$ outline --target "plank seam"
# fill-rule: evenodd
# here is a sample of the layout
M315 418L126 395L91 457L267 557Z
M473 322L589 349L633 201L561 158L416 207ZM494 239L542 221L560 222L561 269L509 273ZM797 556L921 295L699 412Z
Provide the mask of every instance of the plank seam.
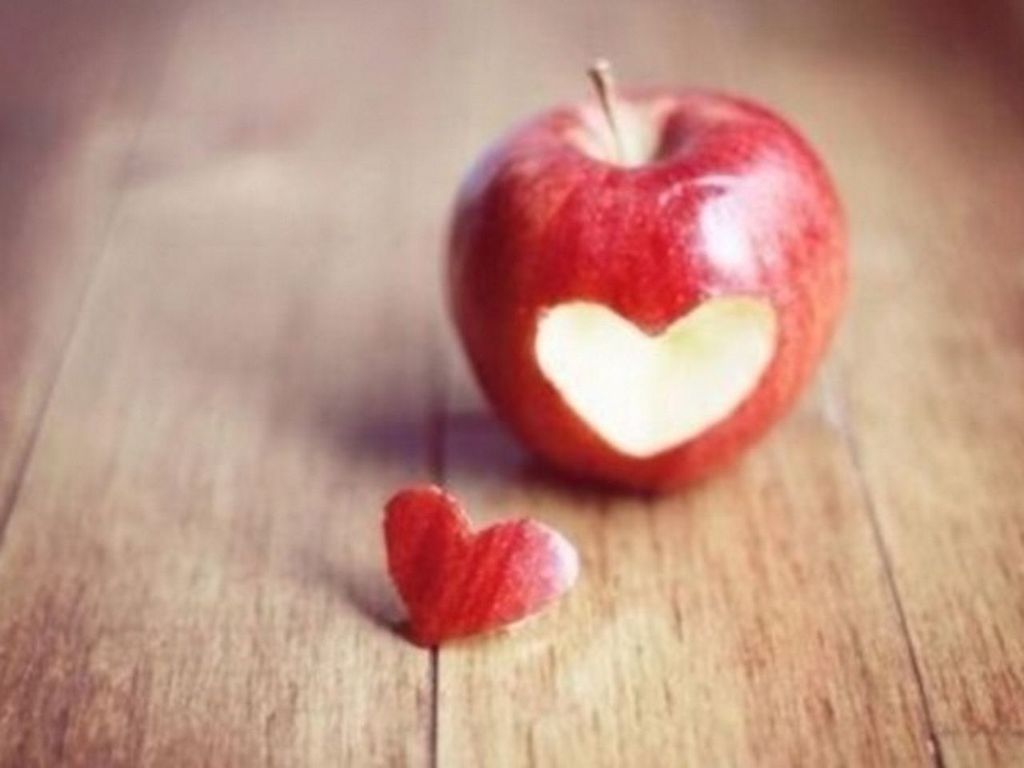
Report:
M26 478L59 382L63 378L71 350L79 334L86 308L89 304L94 293L124 199L123 184L114 194L99 241L85 275L80 295L60 345L44 395L35 415L26 445L17 461L14 479L0 509L0 558L3 551L9 525L21 496ZM150 90L148 98L141 111L137 126L128 142L123 156L118 164L114 178L123 179L139 150L141 142L164 84L171 50L175 47L188 4L182 9L168 37L167 54L155 69L155 87Z
M824 388L834 396L829 399L835 404L834 423L849 457L855 473L858 490L865 506L872 535L880 558L885 580L895 606L897 618L918 693L926 732L927 747L932 757L935 768L945 768L945 762L940 741L941 735L936 728L917 651L912 638L902 598L895 577L891 554L883 533L874 496L868 483L859 444L852 428L845 391L837 387L832 375L826 375L824 383Z
M442 484L446 481L445 471L446 411L447 403L445 365L431 365L431 378L433 389L430 399L430 411L427 427L426 443L428 470L430 476L435 483ZM430 695L430 709L428 743L429 754L428 761L430 768L439 768L439 710L440 648L436 646L430 649L429 675ZM436 349L429 359L434 360L443 360L444 356Z

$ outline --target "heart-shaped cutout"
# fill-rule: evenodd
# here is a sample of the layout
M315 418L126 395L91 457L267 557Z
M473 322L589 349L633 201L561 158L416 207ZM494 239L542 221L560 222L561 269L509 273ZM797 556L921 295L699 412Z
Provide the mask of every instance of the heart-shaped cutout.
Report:
M457 500L434 485L400 491L386 504L384 526L390 575L409 613L410 637L419 644L432 647L450 639L471 635L508 625L539 611L573 586L578 574L578 558L574 548L561 534L537 522L526 519L501 522L474 534L468 517Z
M539 320L534 351L541 371L573 411L615 451L636 458L648 458L697 436L730 415L755 388L774 355L777 330L776 314L769 301L753 297L738 296L709 299L656 336L648 335L608 307L593 302L570 302L552 307Z

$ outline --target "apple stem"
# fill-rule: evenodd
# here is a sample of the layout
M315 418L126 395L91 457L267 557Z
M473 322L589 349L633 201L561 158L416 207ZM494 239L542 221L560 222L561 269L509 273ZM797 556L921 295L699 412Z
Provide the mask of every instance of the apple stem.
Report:
M597 59L588 70L589 77L594 86L596 92L613 140L614 159L618 162L623 164L627 162L627 156L618 121L618 98L611 66L606 59Z

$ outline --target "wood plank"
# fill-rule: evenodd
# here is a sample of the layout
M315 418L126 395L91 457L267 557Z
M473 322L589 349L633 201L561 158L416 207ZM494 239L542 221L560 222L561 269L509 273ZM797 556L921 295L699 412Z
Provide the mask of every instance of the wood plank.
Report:
M740 467L681 496L649 502L581 492L529 467L475 399L461 363L455 363L444 465L444 478L481 521L514 514L533 514L566 532L582 551L583 581L564 605L510 637L499 636L442 650L439 661L438 760L443 765L477 765L498 754L506 765L747 765L927 764L934 759L926 713L846 436L818 393ZM529 65L517 60L489 74L495 87L507 78L535 79L534 93L578 65L578 50L597 48L617 61L622 78L691 79L758 94L795 118L833 156L849 149L844 87L852 65L841 45L853 28L877 45L876 78L887 77L888 54L902 43L882 8L813 4L733 4L730 13L641 2L595 18L567 5L540 30L504 19L505 32L535 53ZM853 154L871 151L873 137L857 134ZM852 183L854 158L839 167Z
M1024 55L1001 43L1012 36L1023 39L1024 26L1002 5L946 3L904 55L899 77L866 81L845 93L863 119L844 128L847 147L873 135L874 160L849 158L842 168L852 182L847 188L857 246L858 282L842 349L842 367L854 437L885 540L937 731L998 733L1024 730L1024 517L1020 516L1021 458L1024 454L1024 271L1021 259L1024 237L1016 211L1024 190L1024 137L1019 130L1022 106L1018 73L1024 70ZM1002 22L987 17L1002 8Z
M437 71L413 65L431 57L437 40L422 30L433 8L226 2L196 5L188 15L126 182L123 206L36 445L0 559L0 765L416 765L428 762L430 710L429 655L395 636L388 623L397 616L381 562L379 518L383 498L401 481L428 478L432 337L437 309L433 254L449 186L437 183L430 147L447 125L420 132L419 111L444 108L444 94L432 90Z
M454 419L446 455L446 476L477 518L532 514L564 531L581 548L582 582L562 607L509 635L444 649L440 655L439 764L476 765L499 753L508 765L747 765L923 764L928 761L926 730L893 606L844 443L816 409L806 409L791 419L738 469L681 496L649 501L582 492L529 468L489 418L470 413Z
M1024 764L1024 734L1016 735L944 735L941 740L945 764L948 768L1016 768Z
M36 3L7 3L0 6L0 335L0 537L25 457L90 273L115 206L119 176L144 113L174 11L168 4L126 9L110 1L75 6L45 1Z

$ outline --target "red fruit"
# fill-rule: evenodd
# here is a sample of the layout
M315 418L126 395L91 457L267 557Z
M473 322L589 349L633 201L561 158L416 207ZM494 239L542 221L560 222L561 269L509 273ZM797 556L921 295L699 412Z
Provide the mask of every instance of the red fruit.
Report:
M780 117L748 101L703 91L634 93L615 105L606 100L607 120L597 102L560 107L526 122L488 151L464 183L455 212L450 251L450 299L456 324L475 374L497 413L532 450L570 473L641 489L677 487L730 461L786 412L814 373L836 325L847 283L845 229L840 204L825 170L805 140Z
M574 547L559 533L535 521L525 519L499 523L473 534L469 519L456 499L434 485L400 491L386 505L384 526L390 574L409 613L411 638L420 645L435 646L446 640L487 631L518 621L540 610L572 587L578 573L578 560Z

